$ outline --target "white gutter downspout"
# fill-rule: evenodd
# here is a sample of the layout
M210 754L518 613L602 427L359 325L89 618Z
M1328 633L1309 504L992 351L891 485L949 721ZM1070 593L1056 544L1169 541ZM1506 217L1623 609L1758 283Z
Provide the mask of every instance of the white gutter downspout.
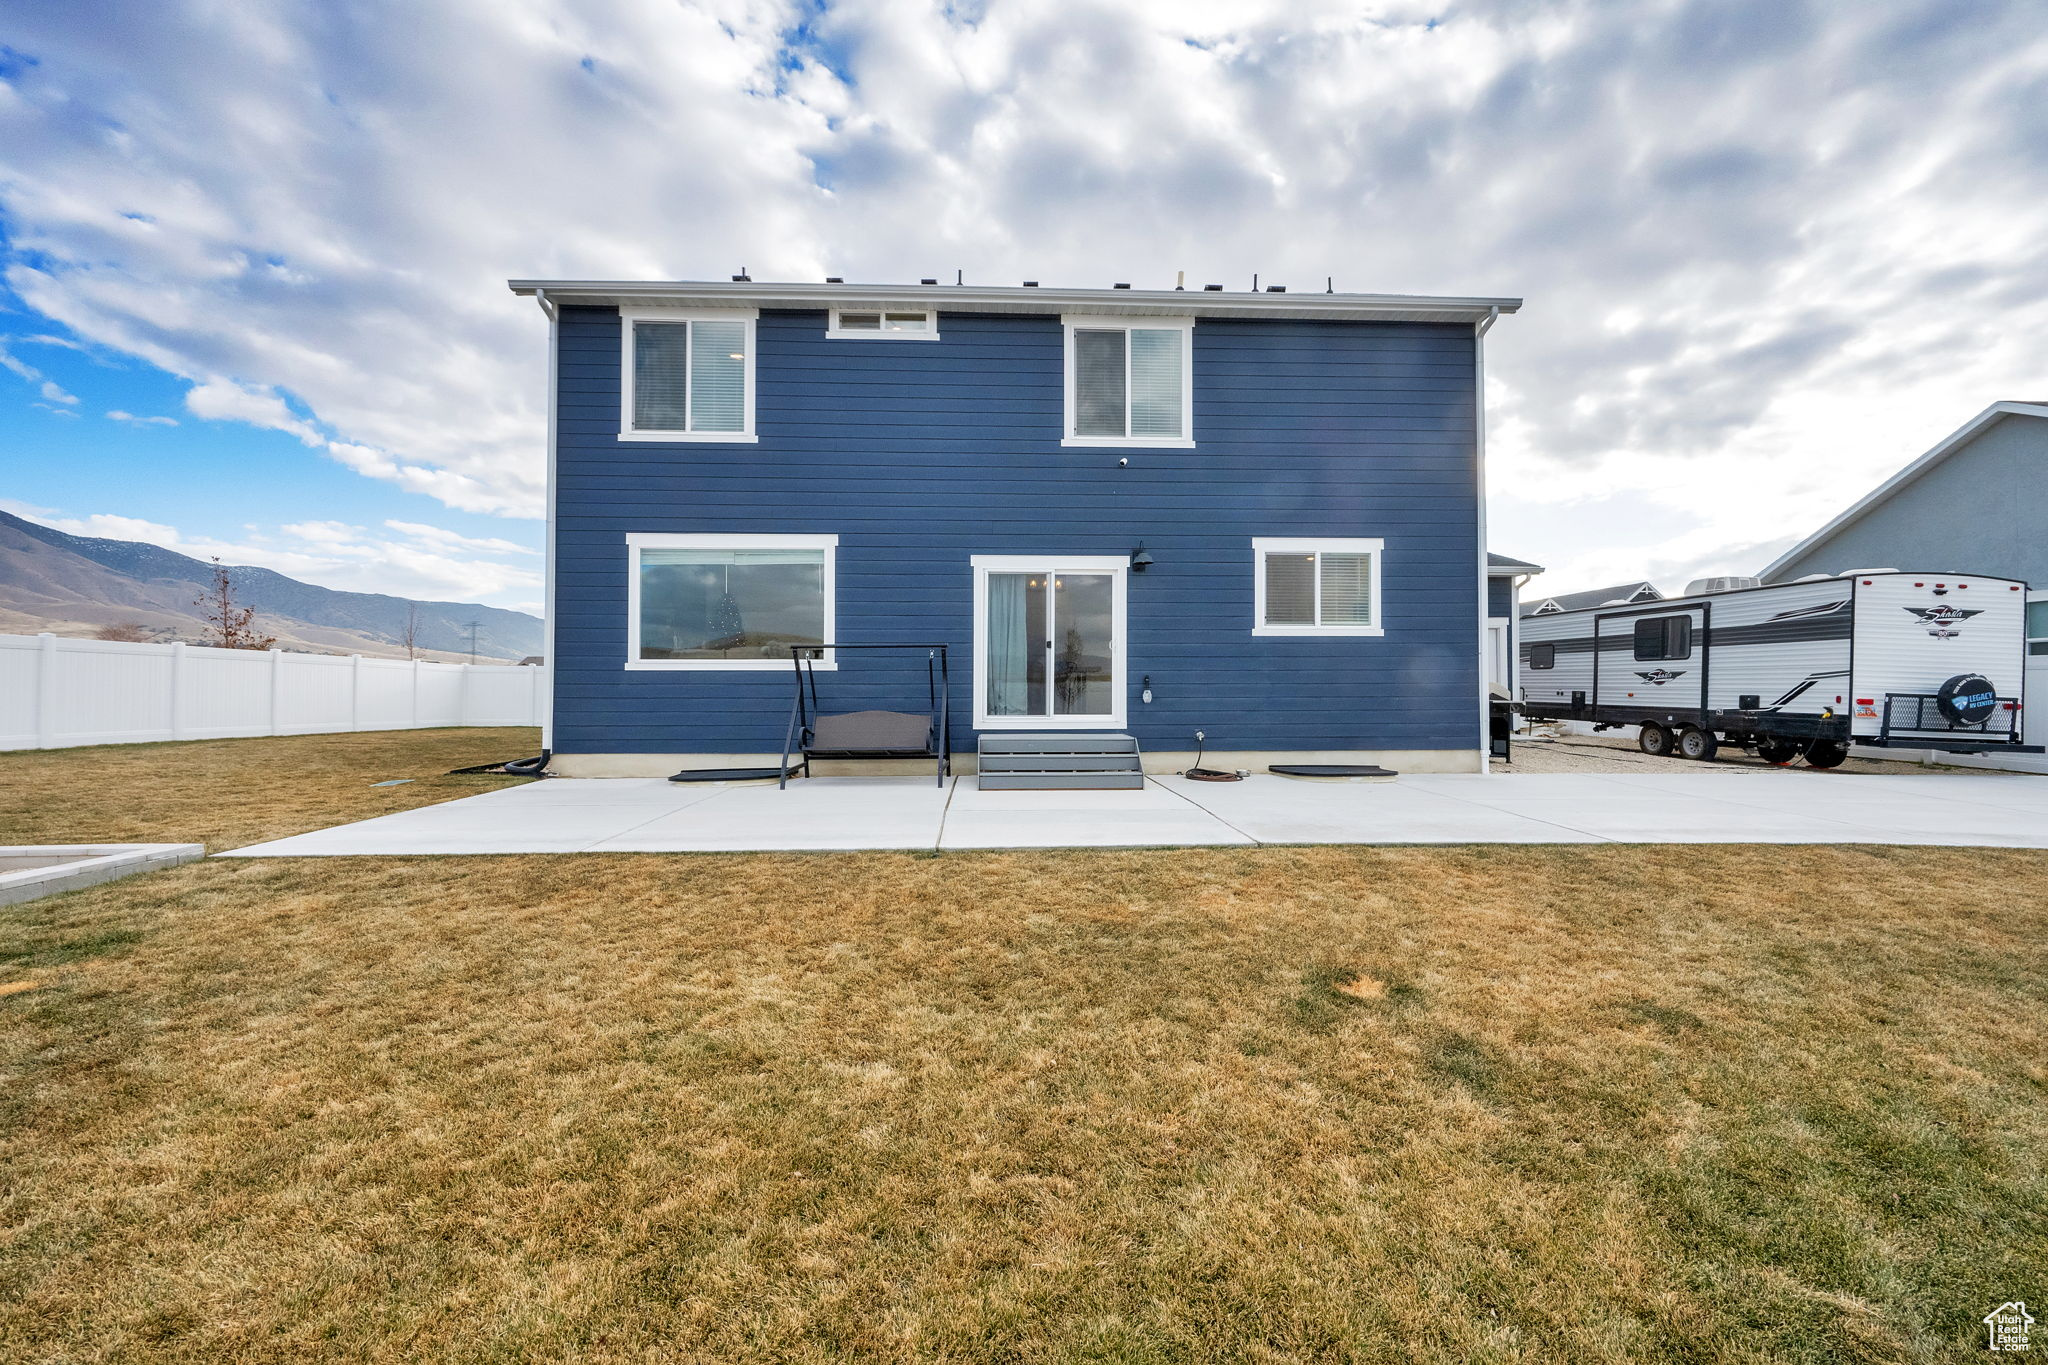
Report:
M1489 581L1486 484L1485 477L1485 377L1482 340L1499 316L1497 305L1474 325L1475 408L1475 474L1478 591L1477 635L1480 774L1490 774L1490 748L1491 698L1487 682L1490 672L1488 629L1488 603Z
M543 665L547 671L547 691L542 717L542 749L553 750L555 701L560 664L556 649L557 475L557 430L559 349L559 314L556 306L543 289L536 289L534 297L549 321L547 397L544 580Z

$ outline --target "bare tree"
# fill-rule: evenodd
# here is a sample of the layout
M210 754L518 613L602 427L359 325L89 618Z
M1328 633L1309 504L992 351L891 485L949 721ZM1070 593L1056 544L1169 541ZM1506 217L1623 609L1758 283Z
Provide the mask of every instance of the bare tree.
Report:
M214 638L207 642L218 647L233 649L266 650L276 643L276 637L260 635L253 626L255 608L236 604L229 569L215 556L212 561L213 582L209 591L194 603L206 609L205 618L211 625Z
M407 652L408 661L416 659L417 615L417 604L409 604L406 622L402 636L402 642Z
M95 631L93 638L103 641L126 642L147 642L153 637L144 625L134 622L117 622L102 626Z

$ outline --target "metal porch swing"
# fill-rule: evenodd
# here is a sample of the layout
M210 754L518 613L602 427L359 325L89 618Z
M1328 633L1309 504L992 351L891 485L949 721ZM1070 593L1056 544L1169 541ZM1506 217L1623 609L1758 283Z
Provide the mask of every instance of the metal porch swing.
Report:
M785 788L795 754L803 775L809 778L811 759L929 759L936 761L936 784L942 788L951 770L948 645L912 643L832 644L790 646L795 677L795 695L786 732L778 788ZM927 658L928 708L926 713L874 710L835 714L821 713L814 664L827 651L891 650L924 650Z

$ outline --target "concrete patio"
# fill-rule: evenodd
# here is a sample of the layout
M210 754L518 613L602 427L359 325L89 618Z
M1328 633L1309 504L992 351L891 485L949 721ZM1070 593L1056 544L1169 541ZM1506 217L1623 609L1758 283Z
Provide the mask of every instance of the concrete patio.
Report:
M789 784L673 784L661 779L564 779L538 782L238 849L220 857L347 855L1123 847L1280 844L1645 843L1814 843L1913 844L2048 848L2048 779L2003 774L1851 775L1802 770L1716 773L1407 776L1392 782L1312 782L1259 774L1239 783L1213 784L1156 776L1140 791L979 791L970 776L937 788L928 778L818 778Z

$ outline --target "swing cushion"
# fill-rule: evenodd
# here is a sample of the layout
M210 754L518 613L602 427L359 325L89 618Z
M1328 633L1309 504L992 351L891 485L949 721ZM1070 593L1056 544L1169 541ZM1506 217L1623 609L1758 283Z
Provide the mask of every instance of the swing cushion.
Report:
M835 754L869 756L931 756L934 719L931 715L871 710L862 712L817 716L804 749L811 755Z

